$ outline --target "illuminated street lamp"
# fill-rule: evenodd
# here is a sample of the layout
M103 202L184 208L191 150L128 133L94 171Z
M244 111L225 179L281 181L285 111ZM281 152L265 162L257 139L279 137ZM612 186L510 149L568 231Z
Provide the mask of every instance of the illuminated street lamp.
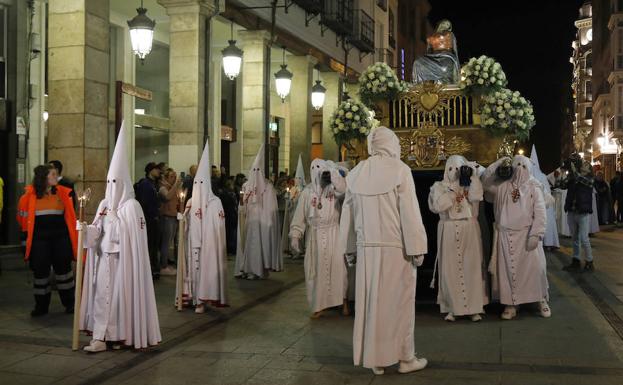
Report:
M320 80L316 80L316 84L312 87L311 100L312 106L317 110L321 109L323 107L325 99L326 88L322 85Z
M235 45L236 41L233 38L233 20L231 26L231 37L228 43L230 45L222 50L222 63L224 72L227 77L231 80L233 80L239 75L242 61L243 51Z
M127 21L129 27L131 43L133 52L141 59L142 63L146 56L150 53L152 49L154 29L156 24L155 20L150 19L146 14L147 10L143 6L143 0L141 0L141 6L135 10L139 13L131 20Z
M290 92L293 74L287 69L287 65L285 63L285 47L283 47L283 56L281 68L279 71L274 74L275 78L276 91L283 103Z

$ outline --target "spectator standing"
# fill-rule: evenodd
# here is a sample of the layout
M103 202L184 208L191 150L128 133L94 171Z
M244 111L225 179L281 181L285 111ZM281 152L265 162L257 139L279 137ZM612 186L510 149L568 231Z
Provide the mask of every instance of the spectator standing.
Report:
M186 195L184 204L189 201L192 196L193 184L197 170L198 165L191 165L189 168L189 174L185 175L183 179L182 187L185 192L186 190Z
M577 156L572 155L567 186L567 194L564 208L568 216L568 221L573 241L573 249L572 262L563 269L570 271L579 271L581 268L580 249L584 249L585 264L584 271L594 271L592 251L589 236L590 219L592 212L592 205L594 181L590 164Z
M225 215L226 239L227 249L227 253L234 256L236 253L238 212L238 192L235 188L233 177L228 177L225 182L221 199Z
M612 190L613 199L616 203L616 218L614 222L623 223L623 175L621 172L617 172L617 177L613 180L611 192Z
M597 199L598 219L600 225L604 225L609 224L612 218L612 199L609 184L604 180L602 171L596 171L595 178L594 187L597 194L596 201Z
M157 185L161 175L160 168L153 162L149 162L145 168L145 177L138 182L135 187L136 199L141 205L145 218L147 232L148 244L153 279L159 279L160 275L160 261L158 257L158 252L160 245L160 233L159 214L160 201L158 194Z
M181 179L178 178L176 172L171 168L167 168L164 173L159 190L159 195L162 203L160 207L161 240L160 257L160 275L176 275L176 269L172 266L168 264L175 264L174 255L170 255L170 250L175 244L178 225L177 217L179 206L179 193L182 183Z
M34 170L33 183L25 188L25 192L19 200L17 219L22 231L26 233L26 247L25 258L34 274L33 287L35 302L35 308L31 313L31 317L39 317L48 313L51 298L50 275L50 270L52 266L56 276L56 286L66 313L74 313L74 280L71 261L76 255L77 242L76 217L70 194L72 190L63 186L59 186L56 171L51 165L39 165Z
M58 185L66 187L70 189L70 195L75 209L77 205L77 198L75 193L74 182L67 178L62 175L63 169L63 164L58 160L53 160L48 163L55 169L58 176Z

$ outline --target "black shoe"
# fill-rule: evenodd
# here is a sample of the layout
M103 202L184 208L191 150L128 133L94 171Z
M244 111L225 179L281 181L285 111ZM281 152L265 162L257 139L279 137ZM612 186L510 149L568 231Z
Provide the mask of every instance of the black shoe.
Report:
M34 318L43 316L47 314L49 312L46 310L35 309L31 311L30 315Z
M594 271L594 266L592 261L590 261L585 263L584 270L586 272L590 272Z
M572 272L577 271L578 271L581 269L581 265L579 260L575 258L572 258L572 260L570 264L564 267L563 266L563 270Z
M71 307L67 307L65 310L65 313L68 314L74 314L74 307L72 306Z

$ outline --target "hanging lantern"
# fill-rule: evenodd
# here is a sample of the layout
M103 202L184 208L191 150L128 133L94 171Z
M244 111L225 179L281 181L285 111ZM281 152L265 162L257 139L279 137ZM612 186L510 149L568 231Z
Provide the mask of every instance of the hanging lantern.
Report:
M283 47L283 56L281 68L279 71L274 74L275 78L276 91L283 103L290 92L293 74L287 69L287 65L285 63L285 47Z
M143 8L143 0L141 0L141 6L135 10L139 13L131 20L127 21L129 27L131 43L133 52L141 59L142 63L146 56L150 53L152 49L155 21L146 16L147 9Z
M222 63L224 72L227 77L231 80L233 80L239 75L241 67L243 51L235 45L236 41L233 38L233 20L231 26L231 37L228 43L230 45L222 50Z
M316 80L316 84L312 87L311 100L312 106L317 110L318 110L323 107L325 99L326 88L322 86L321 82L320 80Z

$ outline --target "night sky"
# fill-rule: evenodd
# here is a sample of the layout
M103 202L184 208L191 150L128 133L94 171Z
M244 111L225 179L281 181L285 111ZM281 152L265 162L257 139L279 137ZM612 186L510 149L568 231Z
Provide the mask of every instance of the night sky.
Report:
M531 140L535 142L543 172L550 172L560 161L560 130L563 122L564 100L565 94L570 98L571 89L572 65L568 62L572 52L571 44L575 36L574 22L577 18L582 0L471 1L441 0L429 0L432 6L429 18L434 27L437 21L446 18L452 22L458 45L458 53L462 64L473 56L487 55L493 57L499 61L509 80L509 89L518 91L533 103L537 125L533 128Z

